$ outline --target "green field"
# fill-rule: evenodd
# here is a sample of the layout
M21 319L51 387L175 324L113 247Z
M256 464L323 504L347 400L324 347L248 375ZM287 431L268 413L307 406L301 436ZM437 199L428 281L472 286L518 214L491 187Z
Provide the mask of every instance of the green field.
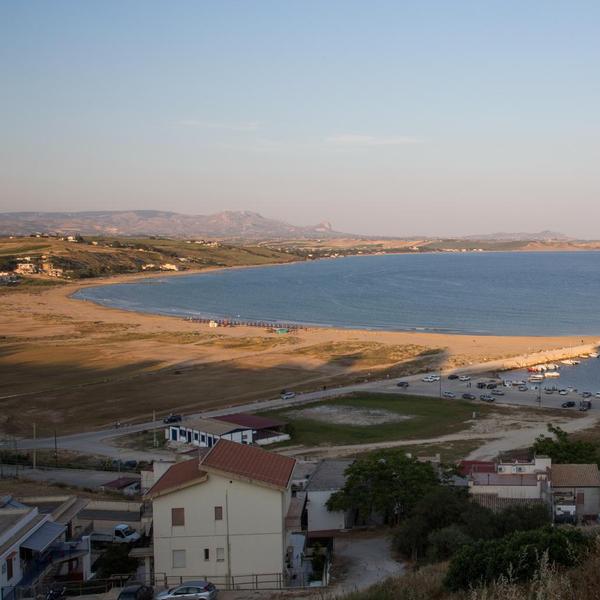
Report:
M283 420L290 424L292 439L286 444L311 446L373 443L394 440L429 438L462 431L468 427L466 423L476 410L479 416L485 416L493 410L488 405L466 401L390 394L370 394L358 393L351 395L297 407L265 412L261 414ZM336 423L334 419L324 420L299 416L296 412L319 407L340 407L342 412L351 413L353 409L360 409L357 418L371 410L381 410L411 418L404 421L380 423L375 425L345 424Z

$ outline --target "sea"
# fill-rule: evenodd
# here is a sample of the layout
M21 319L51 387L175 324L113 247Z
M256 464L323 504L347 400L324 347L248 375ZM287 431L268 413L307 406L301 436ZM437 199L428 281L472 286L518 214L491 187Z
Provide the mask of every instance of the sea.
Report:
M227 269L195 274L143 279L134 282L86 287L73 296L107 306L134 311L184 317L214 318L377 330L399 330L486 335L573 336L573 344L578 342L577 336L600 334L600 252L553 252L503 253L469 252L356 256L241 269Z

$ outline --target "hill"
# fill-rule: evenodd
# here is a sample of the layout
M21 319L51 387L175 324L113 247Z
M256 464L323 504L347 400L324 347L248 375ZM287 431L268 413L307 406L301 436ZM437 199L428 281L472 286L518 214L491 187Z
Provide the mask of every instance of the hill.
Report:
M226 211L209 215L187 215L169 211L135 210L130 211L50 212L20 212L0 213L0 235L28 235L37 233L78 234L85 236L94 235L127 236L162 236L182 238L189 237L204 237L224 239L277 239L334 237L342 235L332 230L331 223L324 222L314 226L303 227L264 217L256 212L246 211Z

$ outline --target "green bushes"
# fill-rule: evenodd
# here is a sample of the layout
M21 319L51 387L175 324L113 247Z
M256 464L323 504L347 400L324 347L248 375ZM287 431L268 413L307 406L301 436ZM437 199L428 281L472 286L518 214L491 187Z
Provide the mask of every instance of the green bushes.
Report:
M450 487L441 486L427 493L397 528L394 539L395 548L407 558L420 561L436 561L449 559L463 546L477 540L483 539L487 540L500 538L517 531L524 531L540 528L550 523L550 517L547 507L543 505L525 506L512 506L499 513L495 513L471 500L466 491Z
M449 590L458 590L494 582L504 577L512 581L525 581L532 578L539 566L541 558L546 555L550 565L574 566L584 554L590 544L588 540L579 530L545 527L536 530L513 533L501 539L475 542L462 547L452 559L444 583Z

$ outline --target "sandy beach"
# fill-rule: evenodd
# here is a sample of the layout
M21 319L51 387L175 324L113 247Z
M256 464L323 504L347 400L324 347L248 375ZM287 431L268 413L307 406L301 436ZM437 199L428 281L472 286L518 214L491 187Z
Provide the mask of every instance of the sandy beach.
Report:
M179 276L161 273L96 279L35 290L10 290L0 295L0 394L3 408L0 418L0 430L29 433L33 417L46 432L56 429L65 432L107 425L117 420L139 419L147 415L213 407L277 395L282 388L309 389L389 375L401 375L429 369L452 368L520 355L596 342L597 338L576 336L558 337L484 336L314 328L302 329L287 336L279 336L260 328L245 326L215 329L179 318L138 313L109 308L70 297L80 288L153 277Z

